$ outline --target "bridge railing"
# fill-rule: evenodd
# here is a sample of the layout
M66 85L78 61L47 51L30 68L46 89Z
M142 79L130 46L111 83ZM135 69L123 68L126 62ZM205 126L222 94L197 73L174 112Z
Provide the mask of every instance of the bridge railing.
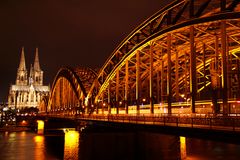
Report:
M205 116L197 116L193 117L187 116L183 116L171 115L173 116L165 115L114 115L108 114L110 115L82 115L77 117L77 119L95 120L100 121L118 122L125 123L143 124L150 125L156 125L169 126L182 127L201 128L210 129L221 130L240 131L240 117L238 116L224 117L223 116L215 117L211 115Z
M63 118L75 120L89 120L102 121L115 122L140 124L151 125L172 126L177 127L200 128L207 129L220 130L235 131L239 131L240 133L240 114L230 115L232 116L212 115L214 114L203 115L199 114L194 116L186 114L180 114L182 115L176 114L169 115L167 114L147 115L141 114L143 115L131 115L127 114L123 115L110 114L106 115L102 114L96 114L88 115L90 114L72 115L60 115L43 114L42 116L48 117L59 118Z

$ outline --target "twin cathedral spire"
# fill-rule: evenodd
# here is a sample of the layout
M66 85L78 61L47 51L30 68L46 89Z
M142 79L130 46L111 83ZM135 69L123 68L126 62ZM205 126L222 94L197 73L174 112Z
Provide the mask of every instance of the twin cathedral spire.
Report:
M8 98L8 103L9 107L14 108L22 109L28 107L39 107L42 97L48 95L50 90L50 86L43 85L43 72L40 67L39 60L38 52L38 48L36 48L35 53L34 64L30 66L30 70L29 74L26 66L24 48L22 47L21 51L20 62L17 71L16 83L10 86Z
M28 78L28 74L26 66L25 58L24 47L22 47L21 54L21 56L19 66L17 71L16 84L17 85L43 85L43 72L40 67L38 52L38 48L36 48L35 55L34 64L30 66L30 73Z

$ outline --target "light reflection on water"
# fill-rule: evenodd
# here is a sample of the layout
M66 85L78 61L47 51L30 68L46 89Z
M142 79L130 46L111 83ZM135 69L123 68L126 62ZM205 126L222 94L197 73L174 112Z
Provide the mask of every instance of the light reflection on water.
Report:
M160 159L163 160L179 160L177 159L192 160L224 159L232 160L240 158L240 145L236 144L231 144L207 140L166 135L156 133L142 132L99 132L91 131L80 134L76 131L69 131L62 135L38 135L34 133L26 132L14 132L10 133L8 132L0 133L0 160L59 160L63 159L76 160L74 159L89 160L101 159L108 160L156 160Z
M54 160L63 159L62 156L64 143L64 137L62 136L50 136L52 137L45 136L41 136L34 133L28 132L7 132L1 133L0 131L0 159L3 160Z
M43 158L44 156L45 158L44 151L45 144L44 139L45 141L44 136L40 135L36 135L33 139L35 144L34 155L34 159L37 160L42 160Z
M180 139L180 155L181 159L186 159L187 157L186 144L186 137L181 136L179 137Z
M69 160L73 159L77 159L79 158L78 154L79 150L78 151L79 141L79 132L77 131L67 131L65 132L64 147L64 159L68 159Z

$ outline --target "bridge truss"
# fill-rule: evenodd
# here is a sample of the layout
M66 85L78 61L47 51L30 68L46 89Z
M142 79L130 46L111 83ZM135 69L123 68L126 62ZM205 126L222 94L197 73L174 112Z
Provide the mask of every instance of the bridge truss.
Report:
M58 72L53 83L53 85L47 104L46 101L46 96L42 101L41 105L40 106L40 110L46 112L46 111L54 113L64 113L69 115L82 112L83 109L84 111L84 102L86 98L88 92L93 82L96 77L96 74L94 70L87 68L82 67L74 68L75 69L64 67L66 68L61 68Z
M222 113L226 114L237 108L240 97L240 18L240 5L238 0L176 0L152 16L134 30L114 51L97 74L93 74L93 71L89 69L82 69L80 73L75 70L71 70L66 68L60 69L55 79L47 107L48 112L54 112L60 110L69 110L75 113L85 112L92 113L98 113L125 114L134 113L138 114L143 113L180 113L181 108L186 113L197 113L201 112ZM83 84L82 79L88 82Z

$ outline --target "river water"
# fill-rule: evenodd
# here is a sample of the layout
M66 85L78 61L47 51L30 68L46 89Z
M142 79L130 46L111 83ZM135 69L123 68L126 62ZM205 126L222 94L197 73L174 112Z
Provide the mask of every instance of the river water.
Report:
M92 131L88 132L83 132L80 134L76 131L66 131L64 135L51 134L47 135L38 135L32 132L4 132L0 133L0 160L59 160L63 159L72 160L76 159L85 160L162 160L176 160L180 159L195 160L236 160L240 158L240 144L234 144L215 141L169 135L147 132L116 132L106 131L96 132Z

